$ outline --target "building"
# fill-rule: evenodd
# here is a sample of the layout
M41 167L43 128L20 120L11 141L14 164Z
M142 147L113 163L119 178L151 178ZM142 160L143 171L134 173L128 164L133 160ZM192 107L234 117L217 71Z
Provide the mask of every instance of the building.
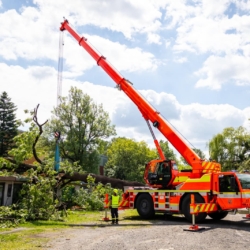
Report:
M0 206L6 206L14 204L18 201L18 196L21 189L22 185L26 180L26 179L22 177L6 176L0 176Z
M104 175L105 175L104 168L104 167L108 160L107 156L104 155L100 155L99 169L99 173L97 174Z

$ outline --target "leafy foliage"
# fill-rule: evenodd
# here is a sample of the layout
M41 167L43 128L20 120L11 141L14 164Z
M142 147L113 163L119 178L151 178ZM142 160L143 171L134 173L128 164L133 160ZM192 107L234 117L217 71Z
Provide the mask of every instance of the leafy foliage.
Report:
M97 173L97 168L99 160L99 153L97 150L101 139L106 139L115 134L115 127L109 123L111 123L107 112L104 111L102 105L95 104L91 98L80 90L72 87L70 90L68 97L62 98L61 103L53 112L53 116L47 127L47 143L50 144L50 136L56 130L61 132L63 139L60 144L61 155L64 159L68 159L72 162L78 162L84 171L93 173ZM54 147L52 142L51 146Z
M135 141L131 139L123 138L119 137L112 140L111 144L107 151L108 161L105 166L106 174L107 176L116 178L124 180L129 180L134 181L143 182L143 173L145 168L145 164L151 160L157 158L157 155L155 150L150 149L144 141L139 142L135 142Z
M223 170L242 169L243 167L249 170L250 166L246 163L249 162L250 142L250 135L248 131L244 128L240 126L241 127L235 128L231 128L233 127L226 128L220 133L214 136L209 142L209 149L210 157L221 164Z
M17 209L16 205L11 205L13 206L0 206L0 228L6 228L18 225L18 224L23 222L26 220L27 214L25 210L21 209Z
M178 160L175 154L174 155L174 151L169 147L169 145L168 141L165 141L165 142L162 140L160 140L159 143L166 158L167 159L172 160L176 162L178 161Z
M105 194L113 195L112 194L113 190L109 184L103 185L102 183L98 183L97 186L94 182L94 178L89 175L87 179L87 186L84 188L80 188L79 190L75 190L74 186L69 185L64 188L63 191L63 196L62 200L67 203L70 203L71 206L76 205L81 207L85 209L86 210L92 211L99 210L103 210L104 204L104 200Z
M30 159L33 155L32 146L34 142L37 133L37 129L35 127L30 131L24 132L16 136L13 140L15 143L16 147L10 150L9 153L10 155L14 157L17 164L22 162L27 159Z
M206 157L206 156L200 149L194 148L193 149L196 153L201 159L205 159Z
M24 184L21 192L22 198L21 203L20 201L19 207L27 211L27 220L45 219L45 220L53 218L55 215L55 205L57 201L54 198L54 186L56 182L54 178L49 178L53 176L48 176L48 170L47 173L47 177L45 178L41 176L37 175L37 174L34 170L30 170L29 173L30 178L28 182Z

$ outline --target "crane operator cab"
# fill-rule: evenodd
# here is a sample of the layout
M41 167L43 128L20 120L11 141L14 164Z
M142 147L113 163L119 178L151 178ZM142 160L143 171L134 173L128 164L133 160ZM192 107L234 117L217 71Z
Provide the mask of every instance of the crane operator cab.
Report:
M148 173L146 182L151 186L155 186L163 188L165 188L170 184L173 177L173 173L174 171L178 171L177 168L177 166L175 162L170 160L165 160L163 161L158 161L153 164L152 163L154 162L151 162L151 167L152 168L148 169Z

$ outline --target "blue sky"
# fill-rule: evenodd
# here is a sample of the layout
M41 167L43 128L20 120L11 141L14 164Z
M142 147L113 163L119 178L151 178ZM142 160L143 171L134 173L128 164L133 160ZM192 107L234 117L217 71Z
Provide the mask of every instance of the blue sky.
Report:
M108 0L62 1L38 0L28 1L0 0L0 71L1 77L0 92L6 91L18 107L18 118L24 119L24 109L32 109L40 103L39 116L41 122L51 117L51 111L56 104L57 90L57 75L59 44L59 27L65 16L77 33L86 37L112 64L123 76L133 82L136 89L142 93L162 115L196 147L207 153L206 143L216 134L222 132L223 128L243 126L250 130L250 61L250 1L242 0L188 0L157 0L126 0L120 1ZM112 122L116 127L118 136L125 136L138 141L143 140L153 146L152 139L145 123L135 106L125 95L114 88L115 84L87 53L83 50L71 36L65 32L64 37L64 65L62 94L67 95L70 86L76 86L92 97L94 101L103 105L105 110L109 112ZM164 139L161 134L156 133L159 139Z

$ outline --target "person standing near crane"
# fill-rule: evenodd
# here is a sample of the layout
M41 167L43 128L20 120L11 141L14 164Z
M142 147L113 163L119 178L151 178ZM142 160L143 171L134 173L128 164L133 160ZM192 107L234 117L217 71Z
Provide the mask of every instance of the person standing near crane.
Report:
M112 225L117 224L118 224L118 208L120 200L120 196L118 195L118 191L119 190L115 189L114 188L113 193L110 200L110 205L112 221Z

